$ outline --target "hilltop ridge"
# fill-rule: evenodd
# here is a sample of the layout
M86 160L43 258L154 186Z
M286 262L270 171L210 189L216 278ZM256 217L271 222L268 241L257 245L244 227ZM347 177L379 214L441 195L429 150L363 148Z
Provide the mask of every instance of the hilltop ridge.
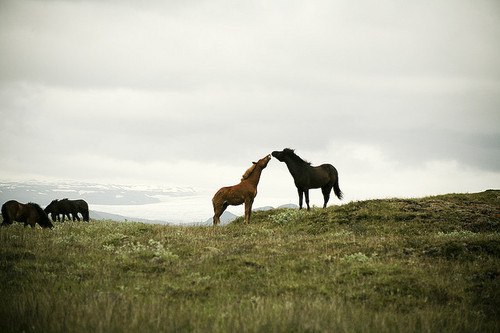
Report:
M312 230L325 231L329 228L335 228L339 224L362 222L368 223L375 222L397 222L432 223L455 224L474 231L500 231L499 221L500 217L500 190L487 190L483 192L467 194L449 194L432 196L420 198L404 198L374 199L357 201L337 206L330 206L325 209L315 208L310 211L302 210L275 209L262 212L256 212L252 218L254 223L268 223L272 224L277 222L290 225L298 225L302 228L309 226ZM235 223L242 223L242 218L235 219Z
M238 331L313 332L499 332L500 325L500 190L491 190L480 193L444 195L414 199L382 199L362 201L312 210L278 209L253 212L251 224L244 224L241 218L223 227L199 226L187 227L126 222L94 221L87 223L71 222L57 225L51 230L25 228L18 224L0 229L0 291L4 302L0 303L0 332L47 331L96 332L119 331L135 332L152 331L231 332Z

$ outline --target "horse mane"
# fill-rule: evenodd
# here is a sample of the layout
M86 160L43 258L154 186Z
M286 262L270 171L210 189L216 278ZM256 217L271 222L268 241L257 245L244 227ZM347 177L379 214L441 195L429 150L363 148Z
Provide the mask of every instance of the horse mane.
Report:
M305 164L309 166L311 165L311 162L305 160L295 154L295 150L294 149L286 148L282 151L284 152L291 158L295 161L300 163Z
M257 164L252 164L252 166L248 169L247 170L243 175L241 179L241 181L242 181L248 178L252 173L256 167Z
M37 212L39 217L39 224L44 228L52 228L53 226L49 219L47 214L39 205L35 203L30 202L27 204L34 208Z

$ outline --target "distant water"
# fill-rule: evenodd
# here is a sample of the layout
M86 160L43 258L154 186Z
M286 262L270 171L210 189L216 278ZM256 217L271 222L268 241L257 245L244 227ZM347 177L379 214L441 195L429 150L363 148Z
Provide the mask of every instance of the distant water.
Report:
M161 221L175 223L184 223L203 222L213 215L211 203L211 199L206 196L198 195L190 196L172 198L168 198L163 201L158 203L137 205L92 205L91 207L93 210L116 214L128 217L132 219L136 218Z
M167 198L163 201L159 203L138 205L92 205L90 209L125 216L131 219L136 218L174 223L197 223L204 222L213 216L212 195L204 194L206 195L197 195L172 198ZM254 210L262 207L277 207L287 202L281 198L270 198L262 197L256 199L253 206ZM238 216L244 215L244 205L232 206L228 207L227 211Z

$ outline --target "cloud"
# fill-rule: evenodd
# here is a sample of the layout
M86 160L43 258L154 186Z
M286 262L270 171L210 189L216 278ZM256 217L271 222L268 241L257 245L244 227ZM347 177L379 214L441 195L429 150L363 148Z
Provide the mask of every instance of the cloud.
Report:
M331 1L300 2L150 1L139 4L131 1L3 1L0 8L0 112L2 116L0 161L4 175L26 174L52 177L116 179L131 182L203 181L196 171L208 166L212 178L220 170L235 170L227 179L215 178L225 184L237 179L250 162L273 150L291 147L315 161L332 161L345 166L346 186L358 186L353 192L377 193L364 187L364 181L390 169L399 184L429 172L440 187L449 188L439 177L439 170L448 168L455 178L460 178L460 172L483 173L485 178L493 182L500 169L500 112L500 44L499 4L488 1L460 1L402 4L396 1L371 2ZM390 191L399 189L386 183L377 183ZM286 171L275 179L287 180Z
M11 1L4 5L1 43L6 46L3 56L2 77L6 79L36 80L47 84L82 87L125 87L137 89L190 90L209 85L267 85L279 87L295 80L300 89L319 78L325 82L325 72L332 77L400 77L431 76L436 73L447 76L464 76L479 75L491 78L491 64L498 65L498 25L494 21L495 5L483 1L472 8L468 2L457 1L428 5L400 5L390 0L374 6L368 1L356 6L342 1L332 4L328 2L300 3L279 2L246 4L222 1L177 3L172 7L153 2L148 7L109 1L97 2L61 1L36 2L30 1ZM493 71L498 76L498 66Z

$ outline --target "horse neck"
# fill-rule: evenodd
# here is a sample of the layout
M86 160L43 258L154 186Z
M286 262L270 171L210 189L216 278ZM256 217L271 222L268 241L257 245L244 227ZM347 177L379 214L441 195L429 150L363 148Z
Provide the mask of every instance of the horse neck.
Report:
M285 160L285 162L286 165L293 177L298 176L303 173L305 168L306 168L306 165L301 165L301 163L299 163L290 159Z
M256 187L258 185L262 171L263 170L260 166L256 166L254 170L244 181Z

